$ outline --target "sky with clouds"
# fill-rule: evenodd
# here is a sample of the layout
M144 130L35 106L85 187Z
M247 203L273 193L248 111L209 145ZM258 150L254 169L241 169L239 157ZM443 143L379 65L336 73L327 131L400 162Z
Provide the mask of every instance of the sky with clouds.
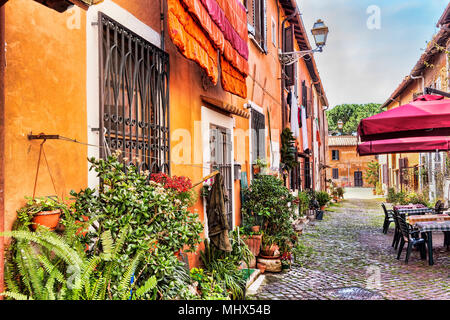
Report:
M304 24L313 47L314 42L310 31L315 21L320 18L324 20L330 31L326 47L322 53L316 53L315 58L324 87L331 107L345 103L383 103L410 72L423 52L426 44L438 30L436 24L448 4L448 0L297 0ZM367 13L368 8L375 5L380 9L380 29L369 29L367 23L374 11Z

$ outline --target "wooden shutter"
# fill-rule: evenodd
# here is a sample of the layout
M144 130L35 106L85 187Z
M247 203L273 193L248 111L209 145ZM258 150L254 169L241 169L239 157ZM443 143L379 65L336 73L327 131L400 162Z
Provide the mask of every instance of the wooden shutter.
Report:
M286 52L293 52L294 50L294 26L292 25L293 26L289 26L284 29L284 36L283 51ZM285 81L285 86L288 87L293 86L295 83L295 63L284 67L284 71L286 76Z
M332 178L334 179L338 179L339 177L339 169L337 168L333 168L332 171Z
M265 118L264 114L258 112L252 109L251 113L252 119L252 146L253 160L260 159L265 159L266 157L265 150L266 152L265 143Z
M255 36L255 2L258 0L247 0L247 11L248 31L251 35Z
M306 86L306 82L304 81L302 81L302 104L305 108L306 112L306 117L310 116L309 115L308 106L307 91L308 91Z
M261 14L262 9L261 6L261 0L253 0L253 9L254 7L253 14L254 24L255 34L254 34L256 42L260 45L262 37L261 31L261 27L262 23Z
M267 36L267 29L268 25L267 20L267 0L262 0L262 21L263 19L262 28L263 26L262 33L263 34L262 39L263 43L262 44L262 48L263 48L265 53L267 54L268 53Z
M313 91L312 86L308 88L307 87L308 97L308 110L307 117L313 117L313 111L314 113L313 106Z

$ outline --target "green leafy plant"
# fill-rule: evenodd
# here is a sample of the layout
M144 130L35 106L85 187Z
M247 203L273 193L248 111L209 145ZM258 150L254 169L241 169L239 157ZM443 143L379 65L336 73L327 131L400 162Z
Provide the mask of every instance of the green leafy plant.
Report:
M340 187L337 187L336 189L336 193L338 197L338 198L343 199L344 197L344 192L345 194L344 188Z
M289 128L285 128L281 134L281 146L280 150L281 156L281 162L283 166L283 169L288 171L298 166L298 162L296 161L295 156L297 150L295 146L295 139L292 132Z
M411 193L407 194L405 197L405 199L402 204L410 204L408 203L415 204L422 204L429 208L430 204L428 200L428 197L424 194L418 194L414 192Z
M306 192L299 192L297 198L298 199L294 202L298 202L299 210L299 214L300 216L304 216L309 208L310 200L310 195Z
M376 188L377 183L379 183L380 177L379 178L380 164L376 161L372 161L368 163L368 168L365 172L365 178L367 182L375 188Z
M42 212L48 211L61 210L62 215L68 211L67 205L53 198L49 197L40 197L36 198L26 197L27 200L25 205L17 211L17 217L18 223L30 225L33 218L37 213Z
M376 194L379 195L384 195L384 191L383 191L381 182L378 181L376 184Z
M295 206L298 201L283 184L283 181L272 175L261 175L254 179L249 187L243 191L246 199L242 209L243 219L249 221L253 224L260 225L263 233L263 244L276 243L284 253L288 249L292 243L292 239L295 235L292 225L293 220L297 217L295 213Z
M136 282L130 281L137 270L143 257L141 251L130 261L121 277L116 278L113 285L112 270L118 265L117 256L123 245L128 228L124 228L116 241L113 240L110 231L106 231L101 234L102 251L97 255L88 257L80 244L75 245L70 237L60 236L39 227L37 232L31 232L23 229L4 233L3 235L13 237L16 241L8 253L6 279L5 279L7 290L1 294L11 299L54 300L101 300L112 298L112 295L108 295L110 286L116 288L116 299L139 299L156 287L156 277L150 277L140 287L136 287Z
M253 164L258 167L260 168L264 168L268 167L267 161L264 159L257 158L254 162Z
M222 251L211 245L208 239L204 240L205 249L200 254L201 259L205 269L206 274L211 277L208 281L206 293L214 293L213 297L218 298L226 296L232 299L245 299L245 289L246 281L243 271L238 269L243 260L248 265L250 260L253 256L251 252L235 230L230 233L230 242L233 250L230 253ZM223 288L221 292L219 288Z
M327 205L331 199L330 195L327 192L323 191L319 191L315 193L315 197L317 201L318 201L320 206L322 207Z
M386 199L387 202L392 203L396 203L396 193L394 188L388 188L388 193Z
M328 121L328 127L330 134L336 135L338 133L346 135L351 135L357 132L358 125L362 119L366 118L379 113L383 110L380 109L381 104L371 103L366 104L346 104L338 105L334 107L326 112L326 116ZM338 120L342 120L344 124L342 129L338 128Z
M180 272L182 264L175 255L176 251L195 252L197 244L201 242L200 234L204 230L197 214L187 210L191 200L187 198L190 182L184 178L174 178L169 181L168 177L163 175L155 177L151 180L148 172L139 172L135 166L125 166L119 159L120 154L116 154L106 159L90 159L91 169L96 171L102 183L98 191L88 188L77 193L70 193L75 199L72 209L74 217L79 223L88 224L90 228L84 237L80 237L84 244L89 246L88 255L96 255L101 248L98 242L99 236L104 231L109 230L115 240L120 230L126 225L130 225L130 230L126 235L125 244L119 254L117 267L113 271L113 277L120 277L128 264L135 257L138 252L143 252L143 262L146 266L141 276L136 279L137 286L142 286L144 281L154 275L157 279L158 299L173 299L185 294L188 283L182 284L181 280L187 277ZM151 299L152 295L148 294L144 298Z

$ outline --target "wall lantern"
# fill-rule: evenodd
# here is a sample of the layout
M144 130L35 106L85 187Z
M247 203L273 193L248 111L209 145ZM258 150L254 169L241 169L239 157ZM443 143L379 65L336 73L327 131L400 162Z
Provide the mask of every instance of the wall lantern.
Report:
M287 66L295 63L298 59L302 58L307 55L310 55L316 52L322 52L327 40L329 29L321 19L318 19L313 26L311 31L316 45L315 49L299 51L287 52L279 52L279 58L283 66Z
M343 128L344 123L342 122L344 121L340 120L337 122L337 126L339 130L342 130Z
M237 163L235 163L234 166L234 179L237 180L241 180L241 164Z
M328 27L325 24L321 19L320 19L315 22L315 23L312 30L311 31L313 35L315 42L316 46L322 51L322 49L326 44L327 38L329 31Z

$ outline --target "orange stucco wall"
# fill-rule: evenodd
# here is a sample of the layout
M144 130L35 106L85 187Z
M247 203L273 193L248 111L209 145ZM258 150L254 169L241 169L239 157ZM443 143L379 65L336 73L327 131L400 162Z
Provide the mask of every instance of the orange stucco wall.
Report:
M372 161L376 161L376 156L359 156L356 150L356 146L329 146L328 155L328 165L331 167L327 169L327 178L331 179L339 186L346 187L354 187L354 173L357 171L361 171L363 174L363 187L375 187L368 184L365 178L365 173L368 168L368 164ZM332 160L332 150L339 150L339 160ZM332 168L339 170L339 179L332 179Z
M79 9L79 27L69 28L67 23L73 16L73 11L59 13L33 1L25 0L11 0L5 5L6 17L7 66L5 77L5 190L5 219L6 229L10 229L16 216L16 211L24 202L24 196L32 196L39 151L40 141L29 141L26 136L30 133L55 134L87 142L86 78L86 12ZM248 101L252 101L263 108L267 127L270 122L266 114L269 110L273 142L279 142L282 128L281 109L281 69L278 57L278 49L281 44L281 28L277 28L276 47L272 42L273 37L271 24L273 18L279 26L284 17L280 15L276 0L267 0L268 37L268 55L264 53L249 39L249 66L250 74L247 79L248 96L245 100L222 90L220 82L215 86L202 87L202 70L197 64L183 57L168 36L165 22L165 49L170 55L170 109L172 160L179 149L179 144L190 146L182 156L184 163L171 163L172 174L187 176L195 183L203 178L203 169L210 164L203 163L203 152L202 137L198 126L202 119L201 107L206 105L201 99L202 95L242 108ZM88 167L86 146L63 141L48 140L45 144L45 151L56 186L57 196L66 197L72 189L86 188ZM161 33L160 2L152 0L114 0L114 2L159 33ZM240 134L234 138L234 161L241 164L249 180L251 167L249 149L249 119L233 115L235 132ZM55 195L52 183L43 160L37 185L37 196ZM234 183L235 189L235 223L240 224L240 183L237 179ZM298 66L299 89L302 80L306 80L308 88L313 84L303 61ZM204 206L201 196L192 210L198 210L200 218L204 222ZM198 265L198 255L190 255L190 265ZM311 119L308 119L309 142L312 146ZM270 156L270 141L267 133L266 154ZM191 136L173 135L184 130ZM201 185L195 189L200 194ZM302 137L298 141L301 146Z
M16 216L16 210L25 203L24 197L32 195L41 141L29 141L26 136L30 133L57 134L86 142L86 80L85 13L80 11L80 29L69 29L66 24L71 15L70 11L62 14L34 2L26 0L12 0L5 5L6 27L5 40L7 44L5 84L5 186L5 227L9 230ZM87 180L87 151L85 146L72 144L67 142L50 140L45 143L45 152L55 184L57 195L61 197L67 197L70 190L85 187ZM43 157L35 196L56 195Z

